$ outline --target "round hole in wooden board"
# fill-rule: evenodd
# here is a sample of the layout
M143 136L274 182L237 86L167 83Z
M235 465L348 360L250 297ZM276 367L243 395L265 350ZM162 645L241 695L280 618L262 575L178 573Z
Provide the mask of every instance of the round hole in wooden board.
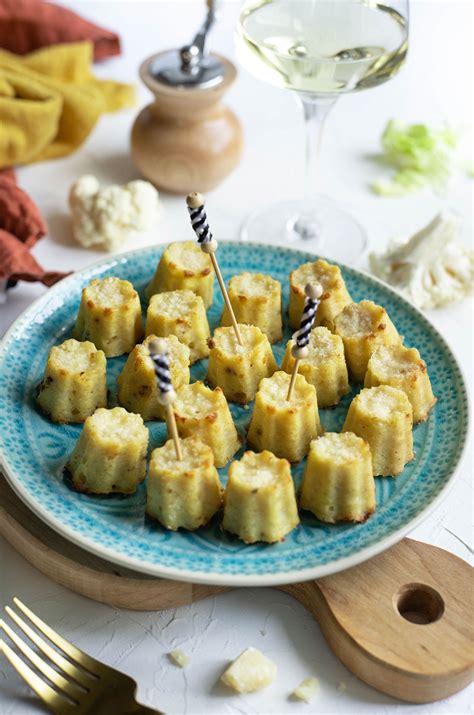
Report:
M442 616L444 612L444 602L441 596L436 590L429 586L417 583L411 583L403 586L394 597L394 605L396 610L405 620L418 625L427 625L438 621Z

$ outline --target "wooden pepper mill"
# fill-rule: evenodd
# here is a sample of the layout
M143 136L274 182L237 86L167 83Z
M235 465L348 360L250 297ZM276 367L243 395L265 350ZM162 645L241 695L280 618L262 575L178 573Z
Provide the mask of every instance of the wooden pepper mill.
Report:
M208 16L191 44L178 50L170 50L158 53L146 59L140 67L139 73L142 80L155 96L155 101L143 109L135 120L131 135L132 158L139 171L158 188L173 193L186 194L198 187L204 192L218 185L236 166L242 153L243 135L239 120L231 110L222 104L221 99L235 80L237 70L229 60L218 54L205 54L205 39L214 19L214 1L208 0Z

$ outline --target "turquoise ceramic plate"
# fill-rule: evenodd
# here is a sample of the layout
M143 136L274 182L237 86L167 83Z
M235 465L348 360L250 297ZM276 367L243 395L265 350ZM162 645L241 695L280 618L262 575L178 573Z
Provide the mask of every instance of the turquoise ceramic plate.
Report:
M81 289L93 278L112 275L131 280L142 295L164 246L159 246L104 260L61 281L37 301L15 323L3 340L0 356L0 436L5 474L14 490L40 518L75 543L107 559L156 576L228 585L269 585L314 578L355 565L392 545L424 518L443 497L462 455L467 425L466 389L457 364L445 341L416 309L380 282L353 269L342 266L344 276L353 299L369 298L385 307L408 345L417 346L426 361L438 402L428 421L414 428L416 459L396 478L377 478L377 511L364 525L325 525L306 513L301 523L281 544L248 546L221 530L218 517L206 528L193 533L167 531L145 516L145 484L132 496L91 497L73 492L62 470L82 427L52 424L39 413L35 405L35 389L42 375L49 348L69 337L80 300ZM286 310L289 272L315 256L292 250L245 243L220 243L219 260L225 279L242 270L266 272L282 282ZM325 430L340 430L354 390L337 408L320 411ZM108 360L108 379L112 406L115 402L116 380L126 358ZM252 411L232 405L232 412L239 430L244 435ZM149 423L151 448L163 443L166 433L162 423ZM216 289L214 303L209 312L211 328L217 325L222 308L221 293ZM206 360L192 368L193 378L205 377ZM284 340L273 348L279 363L289 332L287 328ZM305 463L292 468L295 482L299 484ZM221 479L226 482L226 469L222 469Z

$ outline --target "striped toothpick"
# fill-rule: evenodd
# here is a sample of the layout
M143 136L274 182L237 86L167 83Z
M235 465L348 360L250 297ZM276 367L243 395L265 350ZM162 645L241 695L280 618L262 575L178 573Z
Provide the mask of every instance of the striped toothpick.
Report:
M166 342L161 339L153 339L148 344L149 353L154 365L158 389L158 400L166 409L168 431L173 439L177 460L182 460L183 457L174 414L172 407L176 394L172 385L167 346Z
M308 345L317 310L323 290L321 284L317 283L315 284L307 284L305 287L305 294L306 294L303 312L299 328L294 335L295 342L291 349L292 356L295 360L287 396L287 401L291 400L294 387L299 367L299 361L308 356Z
M188 195L186 200L192 227L196 234L201 250L210 256L226 306L229 312L237 340L243 347L243 342L239 328L218 263L216 255L215 254L219 243L214 239L210 230L204 205L204 198L199 192L193 192Z

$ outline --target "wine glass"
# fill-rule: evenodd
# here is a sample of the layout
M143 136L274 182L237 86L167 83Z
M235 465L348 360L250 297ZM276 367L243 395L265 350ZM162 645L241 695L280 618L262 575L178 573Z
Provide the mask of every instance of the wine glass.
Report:
M237 49L239 60L247 70L262 80L293 91L303 111L306 131L306 162L305 195L300 199L280 202L250 216L242 228L242 238L249 240L266 240L270 242L292 241L307 242L330 257L352 263L363 251L366 244L365 231L356 219L333 199L316 193L316 187L321 185L318 168L318 157L323 127L328 114L341 94L374 87L392 78L404 63L408 45L408 0L259 0L246 0L240 15L237 33Z

